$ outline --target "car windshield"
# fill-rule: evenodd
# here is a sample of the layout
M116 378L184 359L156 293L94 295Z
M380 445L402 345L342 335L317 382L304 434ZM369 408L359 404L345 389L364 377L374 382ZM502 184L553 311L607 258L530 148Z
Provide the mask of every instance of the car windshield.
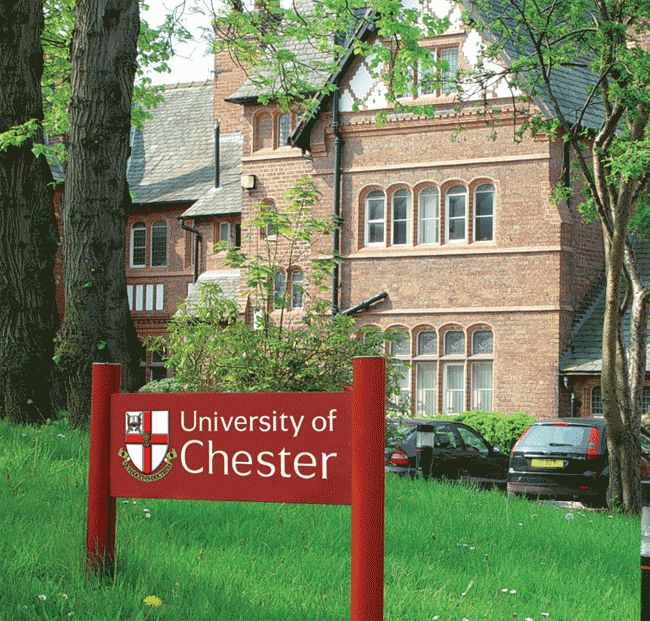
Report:
M546 451L568 453L586 453L588 446L589 437L592 427L579 425L533 425L517 444L517 451Z

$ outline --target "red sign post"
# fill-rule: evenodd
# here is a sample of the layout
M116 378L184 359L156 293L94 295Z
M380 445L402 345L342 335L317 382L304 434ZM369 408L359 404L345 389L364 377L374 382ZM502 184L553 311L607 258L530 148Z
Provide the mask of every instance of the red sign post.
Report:
M115 501L117 497L249 501L351 505L351 621L379 621L383 618L384 498L384 360L380 356L354 359L352 390L336 393L231 393L119 394L120 365L93 364L87 535L87 564L90 571L112 571L114 558Z

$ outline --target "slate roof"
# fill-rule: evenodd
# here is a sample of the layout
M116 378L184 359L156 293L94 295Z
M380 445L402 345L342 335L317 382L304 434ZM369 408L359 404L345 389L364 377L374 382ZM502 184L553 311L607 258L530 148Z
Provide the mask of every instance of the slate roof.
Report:
M517 25L515 21L508 18L508 13L518 2L522 3L526 0L460 0L467 11L481 22L489 25L489 29L481 30L482 35L488 40L500 42L504 46L503 59L508 66L516 59L535 54L532 43L526 40L523 31ZM582 107L589 97L590 89L597 84L597 77L589 68L576 66L566 67L554 67L550 73L551 89L565 118L571 122L577 121ZM556 116L553 106L542 84L541 74L531 80L538 85L537 92L527 92L548 119ZM599 97L595 97L586 110L582 118L582 126L594 129L600 127L603 117L603 108ZM579 59L573 58L572 62L577 63ZM589 60L583 59L586 65Z
M588 68L578 67L557 67L550 73L553 92L564 115L569 121L574 122L579 118L583 104L587 99L590 89L595 85L597 78ZM505 41L504 61L508 64L521 55L534 52L532 46L527 50L522 50L522 40L517 40L517 47L508 38L510 31L505 9L518 0L495 0L477 2L470 0L461 0L466 9L481 21L491 25L491 31L481 33L488 39ZM298 126L290 138L290 143L304 149L309 148L309 133L321 106L329 95L317 94L317 107L299 122ZM323 62L330 60L326 55L315 50L308 41L297 42L287 42L287 50L296 54L298 60L304 62L308 65L318 61ZM323 71L313 71L308 80L316 90L327 83L336 81L349 65L351 55L347 54L342 58L338 69L328 75ZM232 102L241 103L248 101L254 101L263 94L258 84L249 79L227 100ZM597 96L589 105L582 117L582 126L596 128L600 127L603 116L602 105ZM528 94L547 118L556 116L550 100L541 86ZM365 37L373 30L367 26L357 31L356 35L361 38ZM295 0L299 3L298 10L307 10L311 0Z
M600 374L602 367L602 357L601 353L605 299L605 288L604 279L601 279L586 297L586 303L583 308L578 310L574 323L570 344L560 360L560 372L567 374ZM646 283L650 277L650 243L645 242L636 249L636 256L642 278ZM627 343L629 335L630 312L624 318L624 337ZM645 371L650 372L650 334L646 343L647 362Z
M198 301L200 292L202 285L209 283L218 285L221 289L224 298L231 300L239 304L240 270L215 270L213 271L206 271L199 275L198 279L192 288L186 299L186 310L191 313L193 307Z
M127 172L130 190L134 195L133 204L180 202L195 202L214 185L214 133L213 110L213 81L199 82L165 86L164 99L153 111L153 118L144 122L143 130L134 130L132 136L132 150Z
M299 62L307 63L308 72L304 77L305 81L312 85L315 90L325 83L330 75L329 71L314 69L315 64L332 62L332 53L319 50L307 39L302 41L294 40L285 41L283 49L294 55ZM280 76L275 76L270 86L264 85L263 92L259 83L260 78L272 77L271 68L259 68L256 73L258 80L248 78L226 101L234 103L242 103L248 101L255 101L261 95L269 92L273 92L281 87ZM313 11L314 0L293 0L293 6L299 15L308 15Z
M186 211L182 214L182 218L194 218L199 217L241 213L242 192L241 181L241 161L243 154L243 136L240 132L231 134L221 134L220 139L220 187L216 188L214 184Z

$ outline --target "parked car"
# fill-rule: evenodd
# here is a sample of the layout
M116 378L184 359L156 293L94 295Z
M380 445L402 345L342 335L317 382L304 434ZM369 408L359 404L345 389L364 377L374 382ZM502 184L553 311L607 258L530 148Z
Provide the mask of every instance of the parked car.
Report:
M416 419L401 419L397 421L389 421L389 425L402 425L402 439L385 448L385 472L414 476L420 474L425 477L472 481L481 485L505 487L507 478L508 456L501 453L499 446L491 446L477 431L466 425L458 422L440 420L424 421ZM420 434L420 446L418 446L418 434Z
M507 487L508 493L561 500L577 500L588 506L603 507L607 505L607 491L609 480L606 431L604 418L564 418L555 420L535 422L523 433L511 451ZM647 449L650 445L650 440L643 435L641 465L642 478L650 478L650 463Z

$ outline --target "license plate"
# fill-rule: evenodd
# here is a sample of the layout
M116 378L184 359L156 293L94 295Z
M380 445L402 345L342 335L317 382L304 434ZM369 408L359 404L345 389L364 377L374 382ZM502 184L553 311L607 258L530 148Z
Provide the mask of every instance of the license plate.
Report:
M558 459L545 459L531 458L531 467L540 468L564 468L564 460Z

